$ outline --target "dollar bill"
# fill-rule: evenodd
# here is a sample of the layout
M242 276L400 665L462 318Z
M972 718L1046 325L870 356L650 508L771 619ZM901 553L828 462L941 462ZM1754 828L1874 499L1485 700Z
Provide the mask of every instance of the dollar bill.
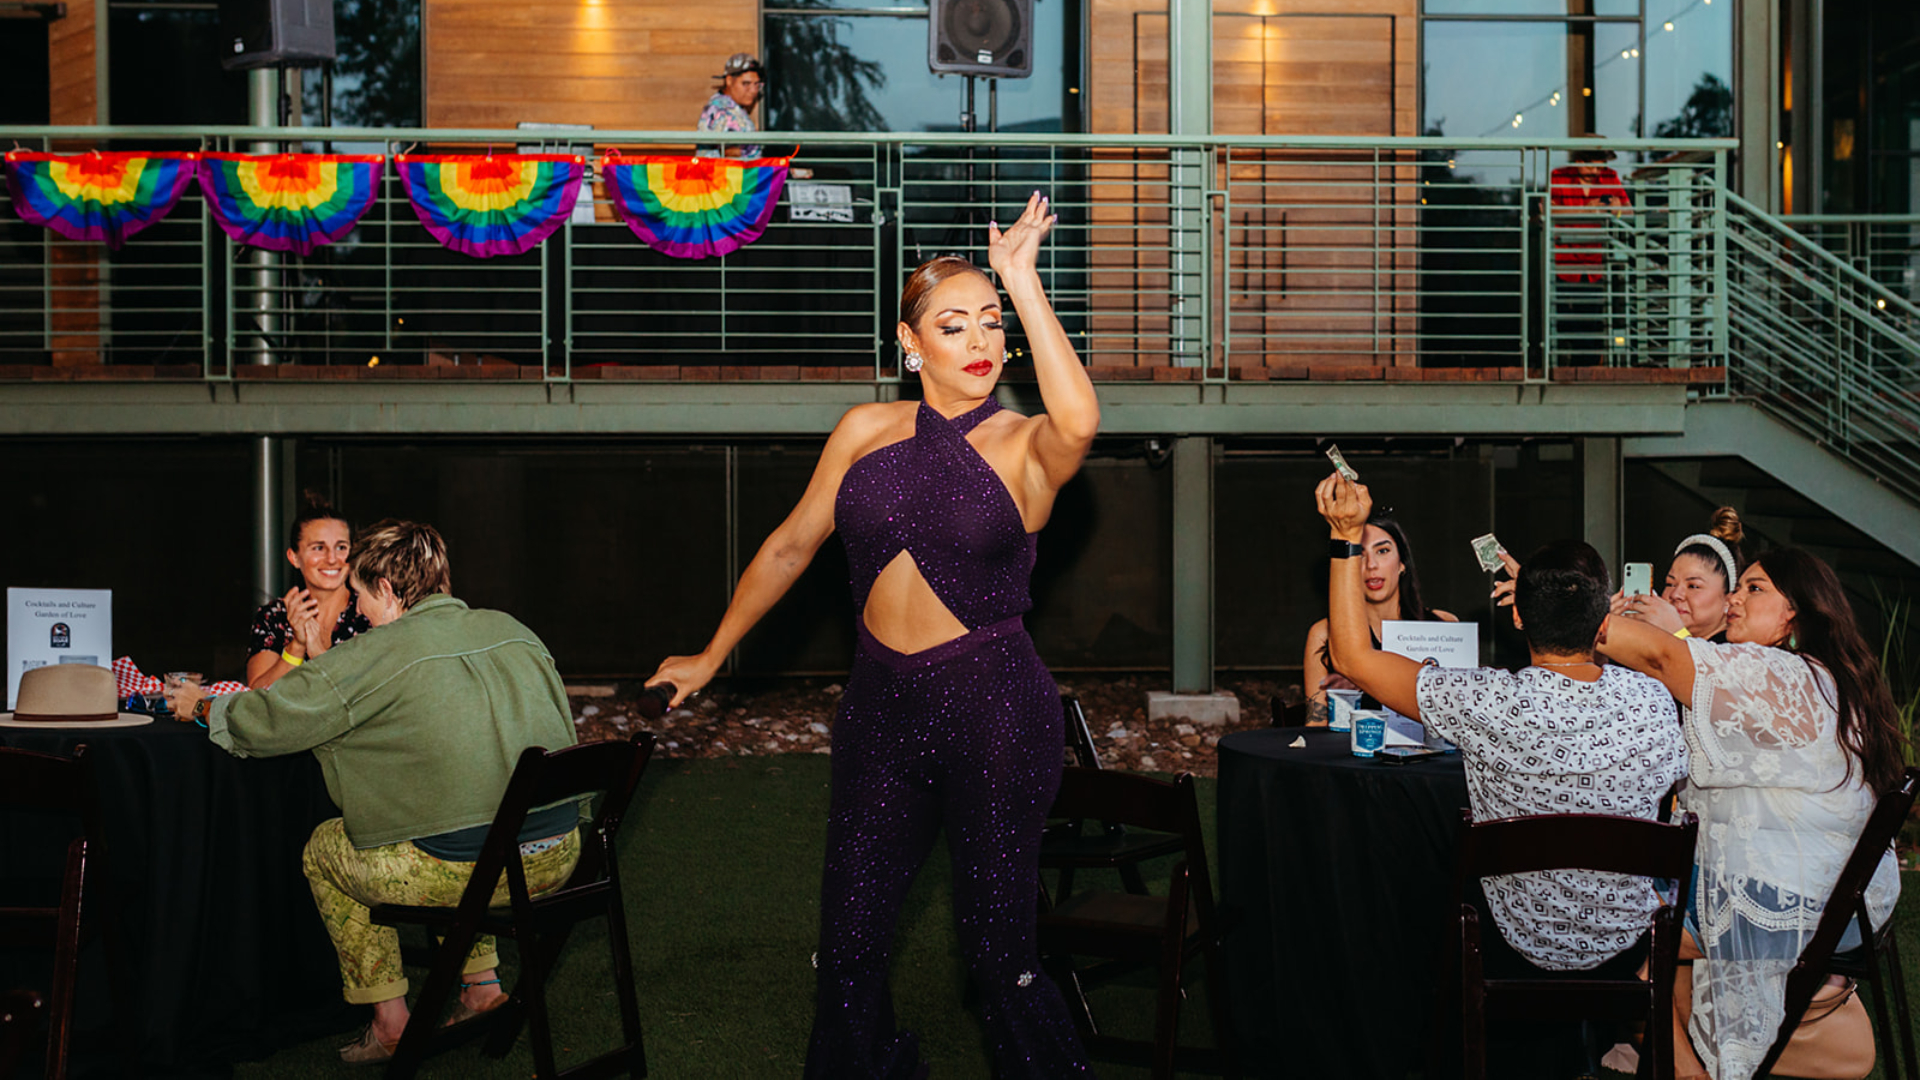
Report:
M1340 475L1351 483L1358 481L1359 475L1346 460L1336 445L1329 445L1326 451L1326 455Z
M1477 560L1486 572L1498 572L1504 567L1498 555L1505 550L1493 534L1487 534L1470 541Z

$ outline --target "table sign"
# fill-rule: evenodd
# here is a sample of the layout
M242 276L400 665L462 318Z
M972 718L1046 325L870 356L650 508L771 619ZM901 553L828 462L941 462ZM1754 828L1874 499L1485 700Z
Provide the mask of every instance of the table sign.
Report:
M1474 668L1479 667L1477 622L1386 620L1382 622L1381 647L1383 651L1406 657L1421 663L1446 668ZM1417 732L1402 731L1412 745L1422 745L1451 752L1456 749L1451 743L1420 728ZM1388 745L1396 745L1390 736Z
M96 590L10 587L7 591L6 709L13 709L21 676L27 670L49 664L74 663L109 666L111 662L111 590Z
M1387 620L1382 622L1381 647L1383 651L1410 658L1422 663L1448 668L1474 668L1479 666L1477 623L1469 622Z

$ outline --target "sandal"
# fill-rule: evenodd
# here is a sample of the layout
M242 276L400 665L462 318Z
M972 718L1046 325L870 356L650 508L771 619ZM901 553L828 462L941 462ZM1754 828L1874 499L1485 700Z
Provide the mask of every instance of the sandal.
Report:
M370 1022L361 1038L355 1042L340 1047L339 1056L344 1063L357 1066L376 1065L384 1064L394 1056L399 1040L390 1043L378 1040L373 1033L373 1026Z
M479 1018L495 1011L507 1004L511 999L509 995L502 994L480 1009L471 1009L457 999L445 1023L445 1027L453 1027ZM476 983L460 983L463 989L483 985L497 985L500 980L494 979Z

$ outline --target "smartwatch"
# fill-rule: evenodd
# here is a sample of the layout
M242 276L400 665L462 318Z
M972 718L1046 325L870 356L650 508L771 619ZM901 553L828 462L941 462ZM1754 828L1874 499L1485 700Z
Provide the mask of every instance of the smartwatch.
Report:
M1362 556L1365 551L1363 545L1335 538L1329 541L1329 557L1336 560Z

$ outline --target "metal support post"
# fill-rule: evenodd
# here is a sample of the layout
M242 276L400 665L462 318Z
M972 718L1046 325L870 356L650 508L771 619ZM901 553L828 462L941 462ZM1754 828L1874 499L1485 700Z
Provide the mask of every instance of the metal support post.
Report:
M283 592L282 584L287 566L284 560L284 532L290 519L288 494L292 489L292 457L289 451L289 440L282 437L260 436L250 440L250 490L252 509L251 581L256 604L268 603Z
M1170 344L1172 366L1209 368L1211 352L1208 246L1210 227L1208 208L1211 163L1210 154L1198 148L1171 151L1169 175L1172 330ZM1212 131L1212 12L1209 0L1169 0L1170 132L1182 135L1210 135Z
M1172 453L1172 689L1175 694L1205 694L1213 692L1214 661L1213 498L1214 441L1211 437L1188 436L1174 439Z
M284 509L289 489L287 439L261 435L251 441L252 551L251 579L258 604L280 594ZM250 315L254 323L242 336L256 344L247 354L247 362L270 366L278 361L277 351L282 328L277 299L280 293L280 256L263 249L253 249L249 256L251 271ZM249 123L260 127L280 124L285 79L280 69L264 68L248 71ZM251 143L253 154L272 154L281 150L276 142ZM230 311L228 319L239 313Z
M1583 539L1594 548L1611 571L1618 574L1623 547L1622 517L1623 513L1623 474L1620 438L1614 437L1590 437L1577 440L1582 476L1581 526Z

